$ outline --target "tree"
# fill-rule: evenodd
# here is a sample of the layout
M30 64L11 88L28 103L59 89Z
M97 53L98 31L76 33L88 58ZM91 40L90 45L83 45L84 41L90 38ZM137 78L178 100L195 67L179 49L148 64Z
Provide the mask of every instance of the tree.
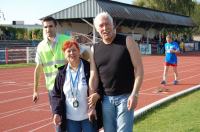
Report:
M194 31L196 32L191 31L191 32L196 33L200 33L200 4L195 0L135 0L133 3L133 4L138 6L145 7L158 10L163 11L174 13L182 15L190 16L197 25L197 26Z
M194 8L196 4L196 1L190 0L134 0L136 1L132 3L135 5L142 6L142 7L146 7L159 10L163 11L172 12L170 13L175 13L183 15L187 15L189 16L194 13Z
M196 34L200 34L200 4L198 3L195 7L195 12L192 16L192 17L194 21L197 25L197 26L194 30Z

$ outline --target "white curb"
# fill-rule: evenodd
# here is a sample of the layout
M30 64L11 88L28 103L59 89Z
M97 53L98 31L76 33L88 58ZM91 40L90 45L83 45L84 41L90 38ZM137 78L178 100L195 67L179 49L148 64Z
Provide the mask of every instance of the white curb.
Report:
M136 118L140 116L149 110L158 106L161 105L161 104L171 100L175 98L183 95L187 93L191 92L195 90L200 89L200 85L197 85L193 87L187 89L174 94L159 100L144 107L139 109L134 112L134 118Z

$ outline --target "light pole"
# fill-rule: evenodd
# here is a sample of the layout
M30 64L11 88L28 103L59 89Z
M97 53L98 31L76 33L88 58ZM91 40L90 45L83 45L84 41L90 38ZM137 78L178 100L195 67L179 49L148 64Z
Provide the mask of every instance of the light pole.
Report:
M5 22L5 18L4 13L1 9L0 12L0 20L2 18Z

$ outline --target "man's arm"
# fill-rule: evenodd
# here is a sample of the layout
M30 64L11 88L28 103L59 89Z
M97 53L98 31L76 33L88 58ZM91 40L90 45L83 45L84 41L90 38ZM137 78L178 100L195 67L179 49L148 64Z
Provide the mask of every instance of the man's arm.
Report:
M37 64L35 68L34 75L34 81L33 96L33 102L35 103L39 100L39 96L38 89L39 81L42 69L42 65L41 64Z
M90 71L89 86L89 94L90 96L88 100L89 104L89 107L91 107L96 104L97 100L100 98L99 94L96 93L98 88L99 80L97 71L95 63L93 54L94 52L93 46L91 49L90 58Z
M134 69L135 80L132 92L129 98L128 103L128 109L130 110L132 108L136 108L137 104L137 101L138 93L143 81L144 72L143 68L142 59L139 49L138 44L133 40L131 36L127 36L126 41L126 45L130 55L131 59Z
M96 67L93 54L94 52L93 46L91 49L90 56L90 71L89 86L89 92L88 103L89 107L88 112L89 120L92 121L95 119L97 120L97 116L95 108L97 102L100 97L98 93L97 92L97 91L99 80Z

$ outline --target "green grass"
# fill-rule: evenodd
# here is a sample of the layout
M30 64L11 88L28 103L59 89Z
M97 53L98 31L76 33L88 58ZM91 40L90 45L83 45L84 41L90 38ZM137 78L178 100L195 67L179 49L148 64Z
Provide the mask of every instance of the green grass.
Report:
M0 64L0 69L7 68L15 68L26 67L35 66L35 64L33 63L28 64L26 63L20 63L18 64Z
M143 115L135 120L134 128L134 132L200 132L200 90L196 90L196 91L191 93L175 99L167 103L166 103L155 109L153 109Z

